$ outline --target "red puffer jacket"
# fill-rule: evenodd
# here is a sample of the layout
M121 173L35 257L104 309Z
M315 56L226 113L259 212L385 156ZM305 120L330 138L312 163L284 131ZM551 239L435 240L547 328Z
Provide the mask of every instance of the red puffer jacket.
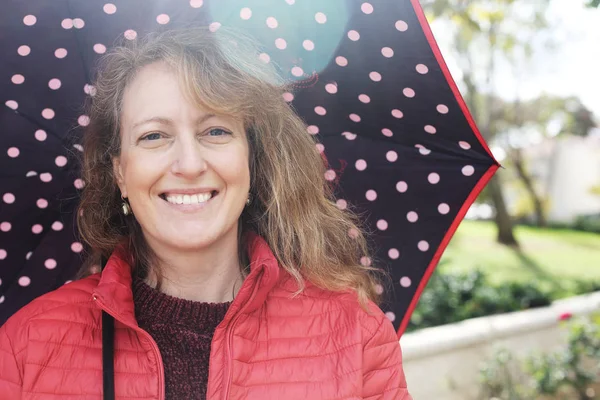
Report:
M369 314L360 308L355 294L327 292L310 285L300 296L292 297L296 287L291 277L280 269L272 253L263 239L254 235L248 244L253 267L213 338L209 364L208 399L283 399L287 400L354 399L379 399L410 400L401 363L401 351L394 328L378 307L371 303ZM118 399L164 399L164 381L162 360L157 346L148 333L139 328L135 318L130 268L117 251L110 259L103 273L70 283L33 301L10 318L0 329L0 398L13 400L102 399L101 309L115 317L115 390Z

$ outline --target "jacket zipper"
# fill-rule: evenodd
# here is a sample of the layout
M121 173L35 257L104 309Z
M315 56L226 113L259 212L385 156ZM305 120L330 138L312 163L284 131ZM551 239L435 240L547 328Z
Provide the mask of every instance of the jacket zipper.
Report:
M247 307L253 300L255 296L259 286L260 282L257 282L255 285L251 296L244 306L234 317L232 321L227 328L227 336L226 351L227 357L226 372L224 375L226 378L223 400L229 400L230 389L232 382L232 356L233 334L235 326L239 318L243 313Z
M146 337L151 345L153 351L157 361L158 361L158 366L159 400L165 400L164 375L164 367L161 355L158 346L149 333L138 327L123 323L128 327L140 333ZM115 319L122 323L116 316L116 314L109 309L94 295L93 299L98 305Z

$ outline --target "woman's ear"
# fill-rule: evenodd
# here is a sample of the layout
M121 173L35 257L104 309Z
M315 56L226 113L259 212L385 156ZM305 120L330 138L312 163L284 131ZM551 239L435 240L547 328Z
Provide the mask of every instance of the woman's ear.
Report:
M123 170L122 165L120 159L120 157L113 157L112 161L113 167L113 174L115 178L121 192L122 197L126 198L127 196L127 190L125 182L123 176Z

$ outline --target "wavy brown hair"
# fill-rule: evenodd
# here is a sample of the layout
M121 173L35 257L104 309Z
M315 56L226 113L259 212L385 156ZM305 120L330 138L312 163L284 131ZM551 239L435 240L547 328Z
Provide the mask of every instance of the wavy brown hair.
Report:
M139 271L148 271L156 257L145 241L140 226L133 216L125 217L120 213L122 201L113 171L112 159L120 154L120 117L124 90L141 68L154 62L163 62L177 73L182 89L189 99L208 112L231 116L244 121L250 148L251 204L240 216L240 261L246 266L244 233L252 229L265 239L282 267L297 280L300 292L304 287L305 279L319 287L334 291L355 290L362 305L368 300L378 301L376 269L360 260L369 255L366 237L356 214L336 207L332 188L324 176L326 166L303 122L282 96L291 87L281 79L273 64L259 60L259 47L252 39L240 33L222 28L215 33L203 27L188 30L163 32L117 45L101 59L94 85L95 92L86 108L90 121L84 133L82 169L85 183L78 215L78 228L83 239L92 249L88 264L98 263L101 256L107 258L120 243L128 242L132 266Z

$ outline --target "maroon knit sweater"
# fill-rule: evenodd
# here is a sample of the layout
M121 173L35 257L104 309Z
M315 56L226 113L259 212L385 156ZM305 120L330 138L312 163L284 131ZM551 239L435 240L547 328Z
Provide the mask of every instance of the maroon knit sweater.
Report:
M141 278L134 277L132 287L135 306L135 313L139 326L150 334L157 344L164 364L165 382L165 394L167 400L196 399L206 399L209 361L212 337L217 326L223 319L231 303L203 303L180 299L162 293L145 284Z

